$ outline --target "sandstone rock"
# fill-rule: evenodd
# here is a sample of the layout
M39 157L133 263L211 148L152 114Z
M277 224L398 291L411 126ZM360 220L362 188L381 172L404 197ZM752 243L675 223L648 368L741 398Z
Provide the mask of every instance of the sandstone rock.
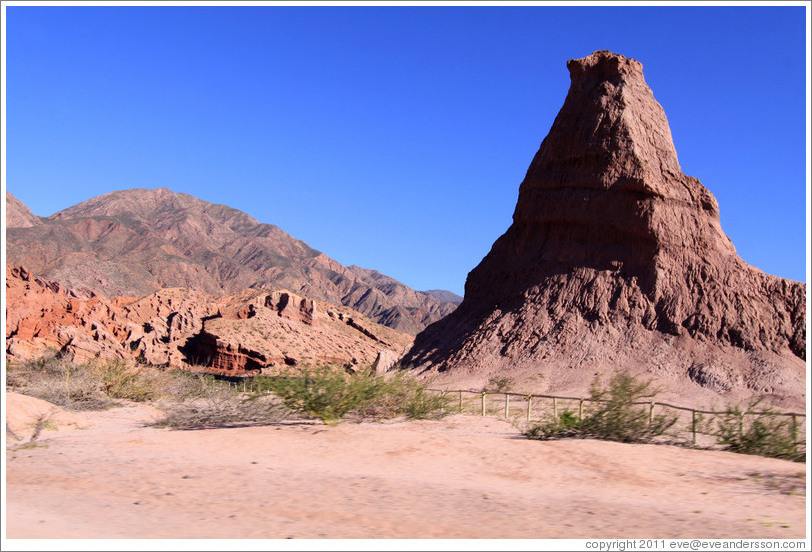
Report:
M111 301L96 295L85 296L54 282L33 276L23 267L9 267L7 271L7 318L6 355L9 360L36 359L52 349L71 356L81 363L96 358L131 358L151 365L201 369L210 372L234 375L254 374L299 364L354 363L372 364L380 348L399 351L412 342L410 336L376 324L359 313L345 307L321 303L285 290L248 289L231 295L213 296L201 292L176 288L163 289L140 299L118 299Z
M385 373L391 369L396 364L399 359L399 356L391 350L379 350L376 359L373 361L372 366L373 371L379 374Z
M225 307L223 316L206 320L200 333L190 340L184 350L188 362L205 366L205 370L229 375L282 372L292 365L313 366L325 363L346 365L357 364L371 365L377 357L380 347L390 347L391 354L412 342L408 336L369 321L359 314L344 307L320 305L313 301L284 291L270 293L253 291L254 296L242 295L236 303L241 308Z
M618 368L651 375L679 397L708 401L721 396L742 397L767 388L776 400L801 404L805 389L805 285L764 274L742 261L720 226L717 200L698 180L681 172L666 116L647 85L639 62L603 50L567 63L572 82L565 102L522 181L512 225L467 278L464 301L454 313L420 333L402 365L481 383L494 375L512 373L521 379L544 372L544 387L585 392L594 375Z

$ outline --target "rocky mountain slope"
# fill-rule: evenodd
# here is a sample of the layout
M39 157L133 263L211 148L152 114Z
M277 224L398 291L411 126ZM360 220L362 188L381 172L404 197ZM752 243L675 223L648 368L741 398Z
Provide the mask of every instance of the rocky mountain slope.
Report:
M449 302L458 305L462 302L463 298L455 293L445 290L426 290L425 293L429 294L442 301Z
M233 293L246 288L266 286L283 289L318 300L348 306L394 329L414 335L426 326L451 312L456 305L438 299L430 293L417 292L382 274L357 267L346 267L272 225L260 223L243 212L164 189L136 189L109 193L84 202L46 218L35 217L11 195L7 196L8 211L14 216L7 217L7 262L9 266L25 266L32 273L70 288L87 287L108 297L123 295L142 296L163 288L180 287L212 294Z
M14 196L6 191L5 216L5 224L6 228L25 228L41 224L41 220L36 216L21 202Z
M741 260L720 225L717 201L698 179L682 174L665 114L645 81L640 62L601 50L587 57L568 61L571 84L566 100L521 183L512 225L467 278L464 301L454 313L420 333L402 365L456 381L480 385L493 376L507 376L558 391L586 392L595 375L619 369L653 377L672 398L705 402L766 394L776 403L802 406L805 391L806 285L764 274Z
M411 342L411 337L373 322L361 314L346 307L319 302L283 290L249 289L229 295L212 296L203 292L178 288L166 288L142 298L121 298L111 301L86 289L71 289L33 275L23 267L13 267L6 270L7 315L6 352L8 360L15 361L37 358L51 350L66 354L80 362L100 358L134 359L152 365L199 369L229 375L242 375L285 369L290 366L324 363L334 363L352 366L392 363Z

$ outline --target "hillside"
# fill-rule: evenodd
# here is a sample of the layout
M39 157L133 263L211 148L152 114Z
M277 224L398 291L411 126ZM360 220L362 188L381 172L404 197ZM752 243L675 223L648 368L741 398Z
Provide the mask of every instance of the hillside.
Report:
M116 191L86 201L45 218L27 217L28 209L9 194L8 203L15 227L9 227L7 233L7 266L25 266L32 273L70 288L89 288L110 298L117 296L143 296L164 288L180 287L216 295L235 292L250 287L267 287L287 290L310 298L348 306L393 329L414 335L428 325L453 311L456 305L438 299L431 294L416 291L375 271L344 266L273 225L260 223L245 213L223 205L212 204L188 195L160 188Z
M36 216L21 202L14 196L6 191L5 218L5 224L6 228L25 228L41 224L40 218Z

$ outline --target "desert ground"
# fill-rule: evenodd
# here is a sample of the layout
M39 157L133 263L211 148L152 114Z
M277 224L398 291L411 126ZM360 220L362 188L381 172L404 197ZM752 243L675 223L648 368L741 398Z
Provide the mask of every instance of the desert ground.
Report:
M43 409L36 399L7 394L7 433L6 459L7 487L7 535L8 539L144 538L215 539L430 539L683 538L805 538L806 465L775 459L661 445L635 445L585 440L535 441L524 439L516 428L500 419L457 414L441 420L325 425L310 421L287 420L273 425L184 430L149 427L161 413L149 406L132 405L91 413L60 413L31 441L32 425Z

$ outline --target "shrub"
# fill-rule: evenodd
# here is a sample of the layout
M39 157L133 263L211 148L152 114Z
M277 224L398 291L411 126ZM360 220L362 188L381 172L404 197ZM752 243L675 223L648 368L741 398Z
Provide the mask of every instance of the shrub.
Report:
M98 378L89 369L88 365L75 364L70 360L55 354L44 356L38 359L18 364L8 373L14 383L15 389L22 393L42 399L64 408L78 410L97 410L107 408L117 403L106 394Z
M117 405L119 400L127 400L141 402L154 400L176 390L175 382L182 381L177 375L144 366L132 365L120 359L97 359L85 364L79 364L55 354L49 354L38 359L9 366L6 383L19 392L39 398L65 408L77 410L98 410Z
M751 402L744 411L737 407L728 407L725 414L718 418L714 434L726 450L736 452L805 462L805 448L798 440L798 429L790 417L776 416L777 411L769 408L759 408L762 398Z
M334 423L352 413L362 418L386 418L404 414L413 418L423 418L443 415L446 397L436 396L432 397L425 387L399 374L388 376L374 373L370 369L349 373L337 367L323 365L315 367L301 367L298 372L291 375L261 378L253 387L270 390L281 399L288 408L317 418L326 423Z
M558 439L570 437L578 437L585 438L582 434L584 430L584 423L572 411L563 411L557 419L552 417L545 423L533 426L526 430L524 434L530 439L547 440Z
M137 366L133 366L119 359L99 360L91 363L88 367L89 372L99 383L105 395L114 399L123 399L138 402L142 402L155 399L161 392L161 385L166 378L155 370Z
M641 381L627 374L619 373L613 376L607 388L601 388L600 381L597 377L592 385L589 404L582 419L577 418L574 413L567 411L560 414L557 419L551 418L542 423L531 427L524 432L527 438L546 440L570 437L579 438L589 438L625 442L649 442L662 435L677 422L676 416L658 415L650 420L648 411L642 406L655 396L657 392L650 381Z
M290 413L276 397L266 395L262 396L242 393L225 383L203 375L175 373L170 381L176 392L157 402L158 408L164 412L166 416L153 425L178 429L217 426L246 423L264 423L281 421L288 417Z
M489 379L487 386L482 391L499 392L505 392L509 391L512 386L514 382L512 378L506 377L493 377Z
M444 416L448 414L451 402L451 398L443 394L438 394L430 392L423 386L412 383L410 389L411 393L408 394L402 409L407 416L412 419L436 419Z

